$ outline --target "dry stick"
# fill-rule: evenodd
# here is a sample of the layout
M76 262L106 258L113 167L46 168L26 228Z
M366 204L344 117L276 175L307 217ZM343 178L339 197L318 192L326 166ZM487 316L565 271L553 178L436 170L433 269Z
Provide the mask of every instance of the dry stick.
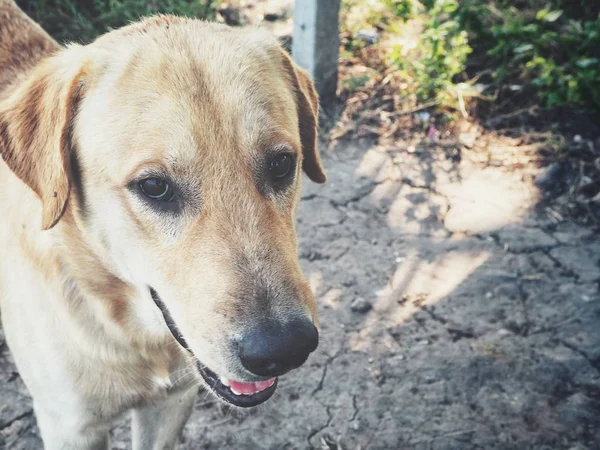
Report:
M387 118L396 117L413 114L420 111L430 108L438 104L438 101L430 101L419 106L409 109L397 111L392 113L386 114Z
M519 115L525 112L532 112L540 108L539 107L538 105L534 105L534 106L523 108L512 112L499 115L495 116L494 118L487 121L486 120L486 125L490 125L488 124L493 120L502 120L514 117Z

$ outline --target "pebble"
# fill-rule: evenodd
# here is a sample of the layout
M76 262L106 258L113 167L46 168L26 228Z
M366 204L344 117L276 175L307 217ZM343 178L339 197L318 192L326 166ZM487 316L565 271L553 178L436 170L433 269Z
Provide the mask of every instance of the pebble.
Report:
M419 112L415 114L418 120L423 123L427 123L431 117L431 114L427 112Z
M357 39L361 40L370 45L375 44L379 39L379 33L374 29L364 29L357 32L356 37Z
M351 304L351 310L358 313L362 313L362 314L366 313L372 309L372 304L368 301L361 297L357 297Z
M508 336L512 334L509 330L502 328L497 331L497 335L500 337L504 337Z
M432 374L428 374L424 376L423 381L426 384L432 384L438 381L438 377Z

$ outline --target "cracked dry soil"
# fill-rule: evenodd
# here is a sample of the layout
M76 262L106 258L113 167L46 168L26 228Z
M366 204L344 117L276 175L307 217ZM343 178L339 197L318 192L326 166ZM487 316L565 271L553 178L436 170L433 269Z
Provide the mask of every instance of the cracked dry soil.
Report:
M245 415L229 411L202 393L181 438L181 449L566 449L600 449L600 242L594 231L568 222L555 223L534 212L539 195L529 182L528 168L512 171L450 156L443 146L426 145L417 151L347 145L325 156L330 181L322 187L305 182L298 220L300 258L319 301L322 327L320 348L301 369L282 378L278 394L267 404ZM0 448L25 450L42 448L28 397L0 333ZM126 417L113 431L112 448L130 448ZM359 297L373 306L356 312L350 305Z

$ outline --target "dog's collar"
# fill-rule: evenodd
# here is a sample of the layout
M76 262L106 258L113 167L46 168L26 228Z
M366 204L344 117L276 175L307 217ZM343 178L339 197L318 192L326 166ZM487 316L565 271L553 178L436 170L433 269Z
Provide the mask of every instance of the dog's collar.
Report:
M168 328L171 333L177 342L192 355L194 354L189 347L185 339L177 326L165 304L158 295L156 291L151 287L149 287L150 293L153 300L161 312Z

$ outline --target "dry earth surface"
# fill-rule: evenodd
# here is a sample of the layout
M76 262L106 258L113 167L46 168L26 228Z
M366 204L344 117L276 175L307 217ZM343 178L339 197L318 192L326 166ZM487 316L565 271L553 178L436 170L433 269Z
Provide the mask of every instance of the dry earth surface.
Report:
M566 221L550 221L534 211L539 195L530 182L533 169L510 170L483 165L461 156L460 145L428 143L425 139L415 145L387 148L346 143L325 152L329 181L322 187L305 182L298 220L301 263L319 300L322 328L322 344L305 366L281 380L279 392L268 404L246 415L230 411L202 393L181 438L181 449L600 449L600 243L594 231ZM42 448L28 395L18 375L0 330L0 448L25 450ZM114 431L112 448L129 449L127 418Z

